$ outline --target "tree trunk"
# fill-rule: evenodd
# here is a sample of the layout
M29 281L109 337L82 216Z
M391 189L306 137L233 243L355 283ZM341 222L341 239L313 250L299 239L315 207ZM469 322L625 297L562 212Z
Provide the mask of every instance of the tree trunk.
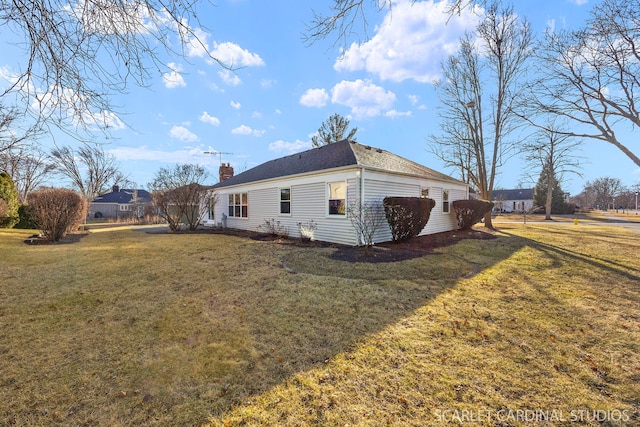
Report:
M555 182L553 175L549 171L549 175L547 182L547 191L545 205L545 220L551 220L551 213L553 194L553 190Z

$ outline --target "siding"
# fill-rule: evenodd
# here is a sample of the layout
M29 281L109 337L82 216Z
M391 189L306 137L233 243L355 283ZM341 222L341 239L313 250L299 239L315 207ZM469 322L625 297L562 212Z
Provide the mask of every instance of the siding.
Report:
M279 221L281 226L287 229L289 236L297 238L300 234L298 224L313 221L317 227L314 233L314 239L348 245L357 245L359 240L356 230L348 216L328 215L327 194L327 182L347 181L347 206L360 202L360 169L349 169L299 177L248 184L240 186L218 189L218 199L215 210L215 223L221 222L222 213L227 213L228 193L248 192L248 218L227 218L227 227L255 231L265 231L257 228L268 220ZM449 214L442 214L442 188L450 189L449 201L467 198L467 190L465 186L391 174L382 172L364 170L365 189L364 202L379 204L378 214L382 216L381 224L373 239L377 243L391 240L391 232L384 216L382 205L382 199L387 196L420 197L422 188L430 188L429 197L437 201L429 220L421 235L456 229L455 215L452 210ZM282 215L279 211L279 188L291 188L291 215Z

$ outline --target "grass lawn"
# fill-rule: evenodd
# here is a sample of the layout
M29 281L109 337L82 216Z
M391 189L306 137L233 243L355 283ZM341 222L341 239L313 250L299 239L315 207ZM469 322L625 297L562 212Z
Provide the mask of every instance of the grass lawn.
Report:
M498 239L465 241L396 263L349 263L332 257L338 248L256 240L228 235L151 234L123 229L94 232L72 244L29 246L21 242L32 233L16 230L0 230L0 425L179 426L291 425L412 426L437 425L473 420L469 425L640 425L640 236L624 229L596 226L499 224ZM549 423L538 422L544 415L552 419Z

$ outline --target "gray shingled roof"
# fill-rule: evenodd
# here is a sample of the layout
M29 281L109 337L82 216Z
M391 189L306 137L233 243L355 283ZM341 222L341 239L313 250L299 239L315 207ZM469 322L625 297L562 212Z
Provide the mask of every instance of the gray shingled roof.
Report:
M533 188L529 189L517 189L495 190L492 193L492 198L494 201L509 200L532 200L534 197L534 189Z
M119 189L119 191L114 191L98 196L93 199L92 203L109 203L126 204L132 202L135 189ZM146 203L151 202L151 194L147 191L142 189L138 189L138 202L142 203Z
M213 188L220 188L288 176L314 172L349 166L357 166L371 169L388 171L407 175L418 176L441 181L462 183L458 180L382 149L366 146L352 141L345 140L269 161L241 173L213 186Z

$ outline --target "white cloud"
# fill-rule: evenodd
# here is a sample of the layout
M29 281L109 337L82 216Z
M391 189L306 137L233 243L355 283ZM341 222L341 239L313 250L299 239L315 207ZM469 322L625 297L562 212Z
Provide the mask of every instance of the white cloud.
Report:
M576 5L581 6L588 3L588 0L570 0L570 2L575 4Z
M255 119L259 119L262 118L262 113L259 112L259 111L255 111L251 114L251 118Z
M343 81L335 85L331 91L331 97L332 103L346 106L351 108L351 112L356 118L373 117L380 115L382 111L387 110L391 107L396 100L396 94L372 83L368 80L363 80L359 79L355 81Z
M294 142L288 142L279 140L269 144L269 150L278 153L282 153L291 154L309 149L313 146L310 141L305 141L297 140Z
M169 130L169 135L173 138L180 140L184 142L194 142L199 140L199 137L183 126L174 126Z
M245 125L241 125L241 126L234 128L231 132L232 134L241 135L251 135L257 137L264 135L265 131L263 130L257 130L253 129L250 127Z
M307 89L302 95L299 101L303 105L309 107L316 107L320 108L325 106L329 100L329 96L325 89Z
M408 117L412 116L412 112L411 111L401 112L394 109L393 109L386 112L385 112L384 116L387 117L391 118Z
M276 80L268 79L262 79L260 83L261 87L266 89L269 88L270 88L278 82Z
M208 53L209 49L208 45L207 40L210 35L201 29L199 28L193 30L193 36L187 43L187 57L207 57L210 55Z
M196 147L172 151L166 151L151 149L147 146L141 146L137 147L124 147L112 148L106 151L113 155L116 159L124 161L150 161L166 163L192 163L205 164L211 159L207 156L202 154L202 148Z
M460 38L465 32L476 27L482 9L466 10L459 15L451 15L444 13L449 2L428 0L415 2L407 1L397 1L385 17L374 36L368 41L361 44L354 43L344 52L344 56L333 65L337 71L357 71L362 70L376 74L383 80L402 81L410 79L425 83L434 81L440 75L440 63L449 56L457 52Z
M163 74L162 76L165 87L169 88L169 89L178 87L182 86L186 86L184 79L180 73L184 68L179 64L172 63L168 63L168 67L173 71Z
M230 86L236 86L241 85L242 81L237 74L230 70L224 70L218 71L218 74L225 84L226 84Z
M232 68L256 66L264 66L265 64L261 57L258 54L252 53L236 44L229 42L218 43L214 42L213 47L212 56L224 64Z
M280 115L282 114L281 110L277 108L275 111L276 114Z
M199 120L205 123L208 123L215 126L219 126L220 124L220 120L216 117L209 115L205 110L199 118Z
M231 101L230 104L232 108L236 109L240 109L241 107L241 103L233 101Z

